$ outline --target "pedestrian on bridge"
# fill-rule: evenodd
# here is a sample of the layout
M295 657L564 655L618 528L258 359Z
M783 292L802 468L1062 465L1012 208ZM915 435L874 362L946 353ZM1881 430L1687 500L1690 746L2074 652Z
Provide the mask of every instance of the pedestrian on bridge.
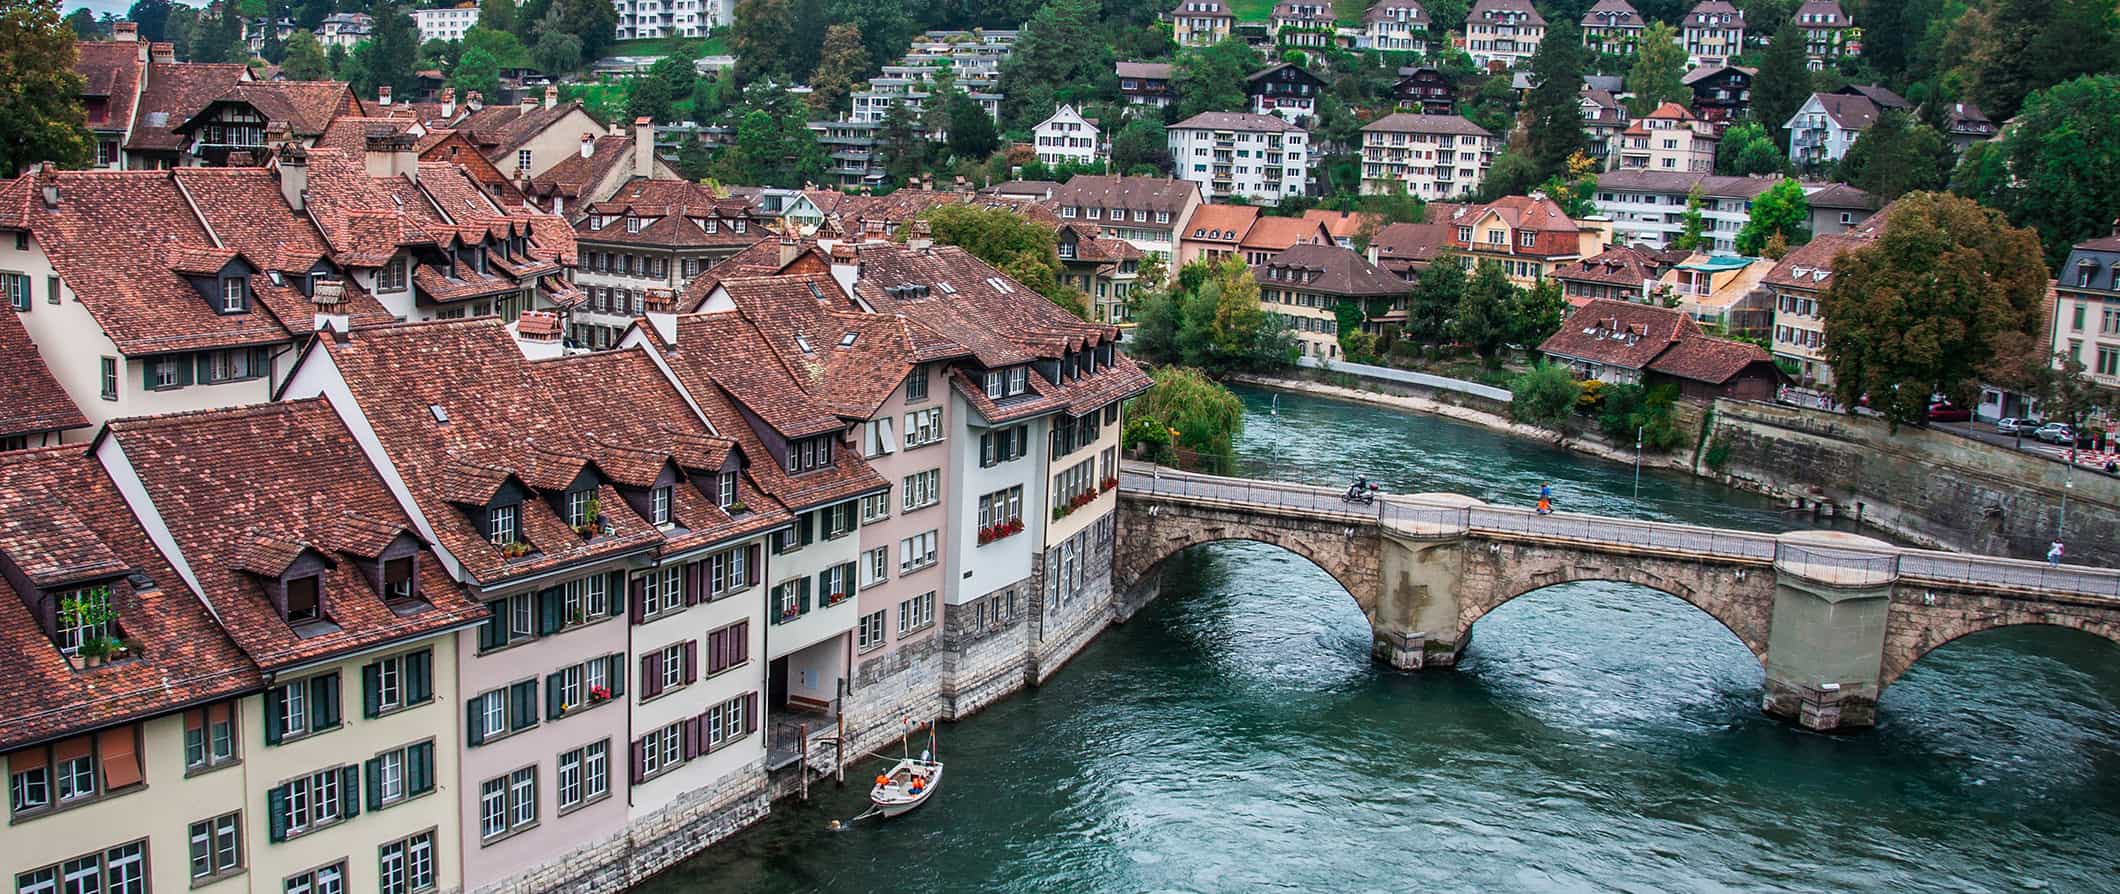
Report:
M1543 515L1552 513L1552 488L1550 482L1542 482L1537 503L1537 513Z
M2063 556L2064 546L2061 540L2057 539L2052 542L2046 557L2050 565L2057 566L2060 564Z

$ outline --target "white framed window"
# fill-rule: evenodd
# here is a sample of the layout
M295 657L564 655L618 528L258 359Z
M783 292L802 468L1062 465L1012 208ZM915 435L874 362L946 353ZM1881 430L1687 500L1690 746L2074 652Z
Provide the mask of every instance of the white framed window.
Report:
M944 441L941 407L933 407L908 413L905 419L905 448L910 449Z
M674 490L672 486L660 486L651 489L651 522L659 526L671 524L671 504Z
M491 543L503 545L515 542L517 538L518 505L513 504L491 507L488 512L488 538Z
M885 635L887 610L879 610L860 618L857 628L857 649L864 651L883 645L885 641Z
M935 616L936 594L933 590L899 603L897 633L901 638L911 632L923 629L933 624Z
M236 812L193 823L189 826L190 876L193 880L207 879L235 872L242 867L242 851L240 831L240 813Z
M564 811L602 797L609 792L609 742L607 738L561 754L558 759L559 807Z
M889 572L890 550L889 546L881 546L864 552L859 563L859 586L864 589L887 581Z
M931 530L900 540L900 575L934 564L937 556L938 530Z
M886 492L864 496L860 502L860 513L861 523L865 525L882 521L888 519L890 512L890 495Z
M738 473L734 471L727 471L717 474L717 503L720 508L728 510L738 502Z
M939 503L939 481L940 469L932 469L907 475L903 480L903 488L901 502L903 511L911 511Z
M246 309L247 279L243 277L229 277L221 280L222 292L220 309L224 312L237 312Z

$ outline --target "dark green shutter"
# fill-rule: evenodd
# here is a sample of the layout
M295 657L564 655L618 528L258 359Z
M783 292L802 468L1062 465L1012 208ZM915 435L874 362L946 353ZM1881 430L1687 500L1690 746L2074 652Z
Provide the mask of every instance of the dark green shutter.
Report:
M798 614L805 614L810 610L811 604L810 578L804 577L799 580L799 597Z
M535 680L528 680L513 685L510 689L509 726L511 730L525 729L537 723L535 702L537 685Z
M382 805L381 778L380 769L381 757L368 759L365 763L365 771L367 778L366 793L368 809L372 811L381 809Z
M360 791L360 768L356 765L348 765L340 769L341 777L341 790L345 796L341 798L342 810L342 819L348 819L358 816L360 811L359 800L353 793Z
M504 646L507 641L504 610L506 599L489 603L489 617L480 628L479 639L479 647L481 651L491 650Z
M546 676L546 716L548 720L555 720L561 717L564 712L564 706L562 700L561 673L554 673Z
M466 725L467 743L471 746L482 745L484 741L483 710L484 697L480 696L467 700L466 719Z
M801 514L799 521L800 534L799 543L806 546L814 542L815 538L815 524L817 513L810 512Z
M378 716L380 709L380 663L372 663L362 667L363 709L365 718L372 718Z
M187 356L179 356L175 362L177 370L177 384L186 386L194 384L198 379L194 362Z
M193 362L196 372L196 381L203 383L211 381L211 352L200 352L193 355Z
M285 840L287 828L287 816L286 793L284 786L272 788L268 792L268 818L269 840L273 842L280 842Z
M613 617L625 615L628 609L627 598L627 581L624 572L616 572L609 575L606 588L608 596L607 601L609 615Z
M608 685L611 697L615 699L624 695L627 669L628 663L623 654L612 654L602 659L607 662L607 671Z
M339 725L341 718L339 699L340 691L338 674L332 673L313 678L309 681L311 702L310 709L312 730L330 729Z
M283 738L282 715L282 699L280 687L276 686L266 690L263 702L263 721L262 725L267 745L278 745Z
M561 592L560 588L551 588L540 592L537 597L538 601L539 624L538 631L540 636L548 636L558 632L562 626L563 620L562 613Z
M407 770L407 789L409 794L415 795L427 793L433 789L433 754L434 748L432 742L422 742L408 747Z
M432 649L424 649L407 656L405 664L406 688L406 703L411 704L427 703L433 697L432 678Z

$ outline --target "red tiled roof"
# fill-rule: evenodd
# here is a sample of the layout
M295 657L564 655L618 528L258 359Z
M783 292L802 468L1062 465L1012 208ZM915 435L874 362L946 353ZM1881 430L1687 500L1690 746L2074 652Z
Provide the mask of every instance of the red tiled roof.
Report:
M630 165L635 140L629 135L619 136L603 135L586 142L593 148L590 156L584 156L578 151L563 158L530 180L530 193L543 198L558 194L571 202L583 200L585 192L603 182L617 166Z
M1265 251L1278 251L1305 244L1331 244L1333 240L1330 231L1320 222L1303 218L1261 216L1255 221L1241 241L1241 248Z
M1682 338L1652 362L1648 369L1663 374L1713 384L1723 384L1757 362L1772 364L1772 356L1758 345L1699 334L1692 334Z
M1306 211L1302 216L1304 220L1316 221L1325 225L1329 233L1336 239L1352 239L1366 226L1372 226L1381 229L1384 224L1382 215L1368 212L1355 212L1320 208Z
M184 140L174 129L239 82L250 76L247 68L241 64L195 63L150 63L147 69L146 84L139 101L133 129L125 148L140 151L174 151L180 149Z
M1263 264L1253 266L1254 279L1264 288L1293 288L1341 296L1368 297L1406 294L1409 287L1406 281L1379 268L1354 251L1330 243L1297 245L1274 254Z
M0 394L0 437L4 437L87 427L89 423L54 377L11 306L0 305L0 375L8 384Z
M1181 234L1181 239L1225 243L1234 245L1241 241L1260 217L1260 207L1250 205L1204 204L1197 207L1190 219L1184 224L1186 231Z
M1686 337L1700 335L1699 329L1692 319L1680 311L1638 303L1605 299L1594 299L1571 312L1559 330L1539 345L1540 353L1569 357L1625 369L1643 370L1668 348Z
M73 69L84 78L83 96L103 98L100 115L94 114L95 104L91 104L91 117L87 124L92 129L121 131L131 125L136 108L138 92L147 67L143 44L136 41L83 41L76 44L78 55Z
M574 225L576 241L657 247L748 247L772 236L773 217L762 213L747 200L716 195L709 187L688 181L635 179L623 185L611 198L588 205ZM637 231L628 232L627 217L640 219ZM613 217L607 224L595 226L604 215ZM706 232L706 222L714 223L714 233Z
M186 131L200 122L195 121L200 112L216 103L240 103L249 105L268 120L268 133L283 127L289 135L300 138L314 138L324 133L334 117L343 114L360 114L361 106L344 81L242 81L232 85L198 109L192 110L180 120L173 118L171 127Z

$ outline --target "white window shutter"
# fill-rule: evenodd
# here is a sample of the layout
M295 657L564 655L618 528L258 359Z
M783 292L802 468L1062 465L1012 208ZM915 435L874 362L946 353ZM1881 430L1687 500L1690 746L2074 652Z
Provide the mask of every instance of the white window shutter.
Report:
M879 445L883 454L890 454L896 452L898 448L893 426L893 420L890 416L877 419L875 424L879 426Z

